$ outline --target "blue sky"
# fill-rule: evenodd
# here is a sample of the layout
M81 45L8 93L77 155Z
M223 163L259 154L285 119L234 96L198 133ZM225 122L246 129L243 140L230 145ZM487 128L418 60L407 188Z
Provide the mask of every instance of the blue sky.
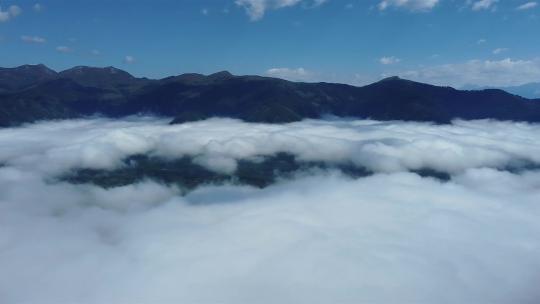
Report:
M527 0L235 0L82 1L52 1L0 0L0 66L9 67L29 63L43 63L58 71L77 65L116 66L139 76L157 78L189 72L210 73L226 69L236 74L260 74L306 81L323 81L365 84L393 74L416 80L444 85L461 86L466 84L487 85L513 85L540 80L540 3Z

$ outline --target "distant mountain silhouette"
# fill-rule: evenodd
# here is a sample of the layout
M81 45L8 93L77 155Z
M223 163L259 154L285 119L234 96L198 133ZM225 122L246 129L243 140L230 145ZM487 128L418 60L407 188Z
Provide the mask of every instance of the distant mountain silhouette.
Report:
M540 98L540 82L532 82L534 83L529 83L517 86L505 86L501 87L487 86L478 86L468 85L463 87L462 89L471 90L495 89L501 89L510 93L531 99Z
M225 71L209 75L187 74L156 80L135 77L124 71L114 68L77 67L58 73L42 65L26 65L21 67L0 69L0 126L10 126L38 120L72 118L95 114L100 114L111 117L118 117L140 113L149 113L173 118L172 123L177 123L214 117L230 117L252 122L279 123L296 121L306 118L319 118L325 115L386 120L424 121L439 123L447 123L456 118L469 119L491 119L540 122L540 100L530 100L495 89L475 91L462 91L447 87L434 86L393 77L362 87L341 84L292 82L281 79L257 76L235 76Z

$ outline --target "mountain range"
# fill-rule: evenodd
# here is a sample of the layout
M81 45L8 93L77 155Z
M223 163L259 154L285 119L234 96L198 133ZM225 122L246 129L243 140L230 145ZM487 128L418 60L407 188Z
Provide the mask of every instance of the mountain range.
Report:
M296 121L308 118L319 118L326 115L383 120L425 121L437 123L448 123L453 119L491 119L540 122L540 99L528 99L497 89L471 90L457 90L453 88L436 86L393 77L362 87L331 83L313 83L293 82L275 78L256 76L237 76L225 71L209 75L191 73L159 79L138 78L122 70L112 67L101 68L81 66L58 72L41 65L25 65L13 68L0 68L0 126L6 127L39 120L75 118L96 114L112 117L119 117L143 113L171 117L171 123L179 123L213 117L230 117L252 122L279 123Z

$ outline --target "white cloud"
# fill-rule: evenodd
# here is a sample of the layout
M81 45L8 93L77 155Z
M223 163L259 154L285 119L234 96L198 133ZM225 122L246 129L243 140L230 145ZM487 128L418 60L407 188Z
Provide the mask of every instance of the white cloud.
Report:
M215 120L171 126L164 120L147 119L113 120L104 119L45 122L18 128L0 129L0 258L0 294L6 303L357 303L534 303L540 296L536 284L540 268L540 204L540 171L510 172L500 171L501 165L531 160L540 165L540 125L491 121L457 122L453 125L364 121L307 121L284 125L247 124L231 120ZM92 164L113 162L118 153L158 152L171 153L193 149L202 156L209 153L228 157L290 150L296 155L316 159L359 160L383 169L382 173L354 180L334 172L310 172L263 189L233 185L205 186L184 196L179 189L149 181L105 190L91 185L73 185L55 181L47 167L80 164L72 161L86 159ZM401 170L425 164L458 168L447 183Z
M398 63L402 60L398 58L393 56L389 56L391 57L383 57L379 59L379 62L384 65L389 65L393 64Z
M125 56L125 57L123 62L127 64L131 64L135 62L135 57L131 56L132 55L129 55Z
M12 17L16 17L22 13L22 9L18 6L16 5L11 5L8 10L10 14Z
M24 35L20 37L23 42L30 43L34 43L41 44L46 42L46 39L42 37L36 36L30 36Z
M506 48L496 48L498 49L494 49L492 52L493 54L498 55L506 52L510 49Z
M307 5L311 5L311 7L319 6L328 1L326 0L235 0L236 5L243 7L248 15L252 21L256 21L262 19L265 14L267 10L274 10L283 8L290 7L297 5L301 3L306 3Z
M516 8L518 10L526 10L534 8L538 6L538 3L535 1L530 1L532 2L528 2L521 5Z
M472 4L472 10L476 11L492 9L498 1L499 0L480 0L473 3Z
M0 5L0 22L6 22L13 18L18 16L22 13L22 9L18 6L16 5L12 5L5 11L3 11Z
M37 12L38 12L42 11L43 7L40 3L37 3L33 5L33 10Z
M97 56L101 55L101 52L99 50L95 49L92 49L90 53L95 56Z
M2 11L0 7L0 22L6 22L10 20L10 16L9 12L3 11Z
M428 11L434 8L441 0L384 0L379 2L378 6L379 10L386 10L387 8L394 7L406 8L415 11Z
M400 72L396 72L397 75L413 80L442 85L449 85L459 87L466 85L491 86L510 86L519 85L532 82L538 82L540 79L540 59L526 60L516 60L509 58L498 60L472 60L462 63L456 63L425 67L420 69Z
M301 67L299 68L286 68L273 68L266 70L265 74L269 76L296 81L309 81L313 79L313 73Z
M205 15L206 17L209 13L209 10L207 8L203 8L202 10L201 8L201 14Z
M307 161L338 162L352 163L379 172L393 172L414 169L429 168L448 173L462 172L470 168L493 167L500 168L511 164L515 159L540 164L540 144L528 141L506 142L505 138L513 132L520 132L524 138L535 138L540 126L522 128L511 123L457 122L452 126L431 126L426 124L406 123L399 124L399 128L386 129L393 123L381 123L373 121L334 122L330 121L308 121L282 125L249 124L229 119L212 119L200 122L169 126L162 120L121 121L117 122L106 120L73 121L39 124L5 133L0 142L9 140L12 145L0 152L0 162L20 168L53 175L71 168L116 168L122 164L121 160L130 155L147 153L168 158L179 158L185 156L195 156L198 162L211 170L220 171L234 170L238 160L284 152L295 155L298 159ZM494 133L480 141L473 136L455 138L454 133L466 134L488 127ZM32 136L39 131L40 137ZM78 137L69 137L76 132Z
M479 39L477 42L477 44L481 45L479 44L484 44L488 41L485 39Z
M72 49L70 47L64 46L57 46L56 48L56 52L57 51L61 53L67 53L72 52Z

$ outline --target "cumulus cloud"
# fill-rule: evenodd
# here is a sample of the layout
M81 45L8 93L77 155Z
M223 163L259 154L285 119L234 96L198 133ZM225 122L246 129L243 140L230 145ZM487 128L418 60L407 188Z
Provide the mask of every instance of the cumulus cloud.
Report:
M306 121L283 125L249 124L223 118L172 126L164 120L141 118L115 121L103 119L48 122L0 130L0 292L5 303L215 303L423 303L534 303L540 296L536 284L540 278L540 172L529 168L520 173L500 170L506 163L540 162L540 125L489 121L460 121L444 126L416 123L363 121ZM336 172L307 173L262 189L234 185L204 186L182 197L180 190L150 181L106 190L90 185L70 185L50 178L57 169L83 165L103 168L115 165L117 158L130 153L154 153L173 156L189 153L234 159L275 152L288 150L303 159L350 160L373 165L378 174L353 180ZM416 175L405 168L427 165L451 168L452 175L448 183Z
M472 10L475 11L485 10L492 9L498 1L499 0L480 0L472 3L471 2L472 8Z
M20 37L23 42L30 43L32 43L41 44L46 42L46 39L42 37L36 36L30 36L24 35Z
M68 53L73 51L70 47L64 46L58 46L56 47L56 51L57 51L61 53Z
M383 57L379 59L379 62L384 65L389 65L393 64L398 63L402 60L394 56L389 56L391 57Z
M532 2L528 2L521 5L516 8L518 10L528 10L537 7L538 3L535 1L530 1Z
M421 69L398 72L394 74L413 80L441 85L449 85L457 87L470 84L482 86L510 86L519 85L532 82L538 82L540 79L540 59L524 60L506 58L499 60L472 60L462 63L456 63L425 67Z
M328 0L308 0L310 1L302 0L236 0L235 3L239 6L244 8L249 17L252 21L256 21L262 19L265 14L267 10L274 10L289 7L295 6L301 3L305 3L311 7L323 5Z
M2 10L2 8L0 5L0 22L6 22L13 18L18 16L22 13L22 9L19 6L15 5L10 5L6 11Z
M393 7L406 8L415 11L428 11L434 8L440 1L438 0L384 0L379 2L378 6L379 10L385 10L388 8Z

